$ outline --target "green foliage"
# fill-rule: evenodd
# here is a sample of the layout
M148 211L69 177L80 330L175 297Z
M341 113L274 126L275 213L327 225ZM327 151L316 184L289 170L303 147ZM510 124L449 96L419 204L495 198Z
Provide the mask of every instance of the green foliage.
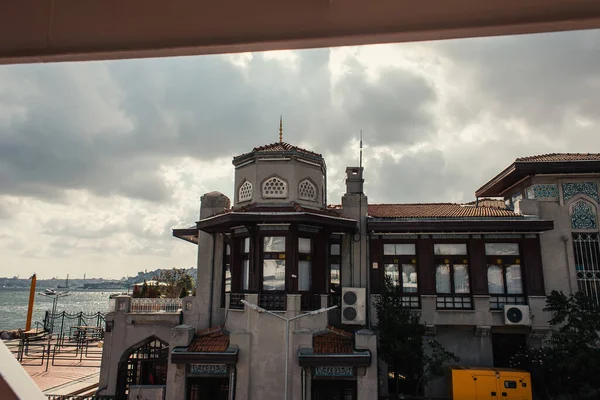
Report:
M552 317L550 323L552 329L549 346L538 349L525 349L514 357L511 363L512 366L530 371L536 384L545 388L549 396L554 396L567 394L579 398L597 398L600 392L600 381L597 377L597 371L600 371L600 309L582 292L567 296L561 292L554 291L547 297L545 311L550 312Z
M411 388L418 393L422 386L427 386L431 378L444 373L443 366L450 361L459 361L458 357L445 349L436 341L432 339L427 341L428 351L424 353L424 346L423 337L425 333L425 325L420 322L420 313L403 305L402 297L390 278L386 277L384 289L375 305L378 321L377 329L379 337L379 343L378 354L395 373L396 387L396 394L399 394L400 387L398 376L402 376L404 389Z
M185 269L180 269L172 268L174 269L161 271L159 275L153 278L155 281L166 283L166 285L160 287L160 296L171 298L184 297L194 288L194 279L187 273ZM185 296L181 296L185 290Z

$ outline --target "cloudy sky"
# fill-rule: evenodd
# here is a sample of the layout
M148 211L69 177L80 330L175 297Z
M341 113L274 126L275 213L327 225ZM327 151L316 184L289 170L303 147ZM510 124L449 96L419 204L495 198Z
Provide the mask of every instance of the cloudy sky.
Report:
M324 154L328 165L329 202L338 202L344 188L343 170L358 163L358 134L364 132L366 189L370 202L473 201L474 191L517 157L550 152L598 152L600 143L600 30L564 33L342 48L212 56L77 63L0 66L0 276L28 277L34 271L41 277L122 277L146 269L194 266L196 247L171 237L171 228L188 226L197 220L200 195L213 189L232 196L232 157L278 139L279 114L284 114L284 140Z

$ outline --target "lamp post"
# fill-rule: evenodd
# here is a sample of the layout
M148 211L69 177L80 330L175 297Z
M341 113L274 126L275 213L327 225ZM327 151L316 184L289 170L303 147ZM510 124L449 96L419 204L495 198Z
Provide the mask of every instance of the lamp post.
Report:
M260 313L265 313L273 316L281 320L286 322L286 331L285 354L285 376L284 383L285 381L284 392L284 399L287 400L288 398L288 375L289 353L289 332L290 322L300 318L317 315L328 311L333 309L338 306L333 306L325 308L322 308L302 314L289 318L284 317L273 312L265 309L255 304L250 303L245 300L241 300L242 303L252 309Z
M52 321L50 329L50 333L53 334L54 322L54 320L56 312L58 299L61 297L69 296L71 294L68 292L53 292L53 291L48 293L40 292L39 293L40 295L53 298L53 303L51 315Z

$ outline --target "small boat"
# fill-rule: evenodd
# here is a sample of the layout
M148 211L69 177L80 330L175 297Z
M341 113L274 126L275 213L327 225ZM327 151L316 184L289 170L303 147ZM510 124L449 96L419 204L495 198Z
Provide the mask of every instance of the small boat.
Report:
M44 292L44 294L49 295L55 295L58 293L55 290L51 289L45 289Z

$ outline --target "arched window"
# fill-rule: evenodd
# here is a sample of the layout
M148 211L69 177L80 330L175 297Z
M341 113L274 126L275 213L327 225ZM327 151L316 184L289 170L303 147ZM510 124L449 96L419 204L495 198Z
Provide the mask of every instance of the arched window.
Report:
M583 200L578 200L572 207L571 213L571 217L572 229L576 230L583 229L583 230L596 229L597 227L596 217L593 205L588 202Z
M239 189L238 196L238 200L239 202L243 202L248 201L252 199L252 188L253 190L252 184L248 181L244 181L240 187Z
M287 183L281 179L277 177L271 177L263 182L262 187L262 198L286 198L288 194Z
M169 347L167 343L154 336L152 336L139 343L122 354L119 366L118 373L117 396L125 397L128 395L131 385L166 385Z
M299 184L298 193L299 193L298 197L303 200L316 201L317 199L317 189L315 185L308 179L303 179Z

